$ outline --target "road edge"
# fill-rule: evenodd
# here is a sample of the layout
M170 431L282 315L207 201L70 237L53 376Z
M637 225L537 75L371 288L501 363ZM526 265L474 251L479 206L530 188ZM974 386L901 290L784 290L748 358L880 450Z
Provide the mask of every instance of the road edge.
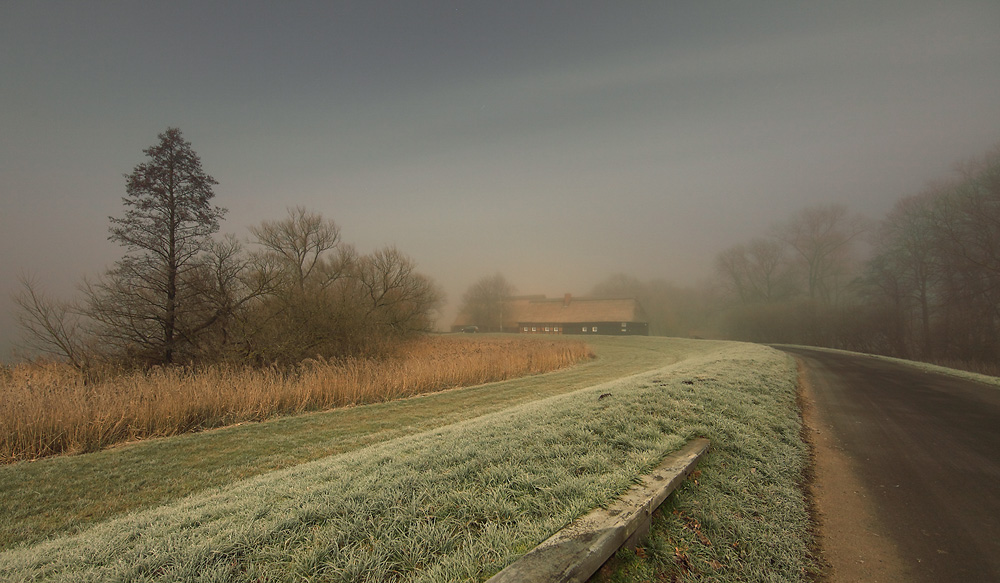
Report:
M837 444L835 436L820 410L815 405L814 389L808 378L806 363L795 355L798 372L798 391L803 423L803 436L810 450L811 466L803 488L808 501L814 539L810 549L821 570L811 575L816 583L851 583L865 581L876 581L880 583L904 583L912 579L893 541L880 531L870 497L858 478L848 458Z

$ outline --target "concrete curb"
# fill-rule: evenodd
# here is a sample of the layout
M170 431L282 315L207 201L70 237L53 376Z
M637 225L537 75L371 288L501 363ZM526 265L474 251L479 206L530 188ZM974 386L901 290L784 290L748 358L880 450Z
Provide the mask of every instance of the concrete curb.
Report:
M641 483L631 488L616 502L607 508L598 508L570 524L510 565L489 579L486 583L585 582L621 547L627 545L635 546L648 532L652 513L683 481L709 447L708 439L698 438L690 442L678 452L667 457L654 471L643 478Z

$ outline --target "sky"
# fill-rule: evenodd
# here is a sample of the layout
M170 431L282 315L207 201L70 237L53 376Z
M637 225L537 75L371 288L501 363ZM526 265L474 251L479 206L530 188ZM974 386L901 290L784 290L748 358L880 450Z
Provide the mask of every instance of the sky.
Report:
M8 357L17 333L11 300L21 273L35 279L50 296L70 299L84 276L95 277L125 252L108 239L108 217L122 215L125 178L167 127L179 127L216 181L215 202L229 210L221 231L247 237L247 226L285 217L288 207L303 206L337 222L344 239L364 252L395 244L449 295L441 326L449 325L464 290L482 276L502 272L523 294L583 295L612 272L688 285L711 276L714 255L810 205L837 203L878 220L897 200L949 175L955 162L982 155L1000 140L1000 1L878 1L444 2L173 2L0 0L0 358Z

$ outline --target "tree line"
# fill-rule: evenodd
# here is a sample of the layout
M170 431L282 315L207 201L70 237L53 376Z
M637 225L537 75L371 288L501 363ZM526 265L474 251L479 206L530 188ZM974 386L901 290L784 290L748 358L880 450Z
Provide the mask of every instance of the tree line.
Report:
M378 354L405 337L430 330L445 295L431 279L417 271L414 261L394 246L363 254L342 239L337 223L302 207L290 208L286 217L252 226L247 241L217 233L227 210L213 203L216 180L204 171L199 157L177 128L168 128L126 178L123 214L110 218L109 238L126 250L110 269L81 283L81 299L67 303L46 297L27 276L15 298L24 347L64 357L80 369L107 362L132 366L233 362L289 366L304 359ZM646 310L652 335L717 336L760 342L810 344L935 361L995 364L1000 358L1000 147L983 157L958 166L955 176L903 199L877 224L834 204L805 208L751 240L722 250L715 258L715 284L699 289L619 274L609 276L591 289L591 296L636 297ZM478 321L503 325L503 307L516 290L500 273L474 282L463 298L463 308Z
M954 176L898 201L882 221L871 221L839 204L822 204L799 210L748 241L726 248L715 256L713 281L700 286L678 286L661 279L645 280L623 273L608 275L589 291L593 297L634 297L643 305L653 335L715 337L769 343L789 343L831 347L992 370L1000 361L1000 150L999 146L982 158L959 165ZM483 329L498 330L506 305L514 295L515 288L499 273L474 282L463 297L462 312Z
M176 127L158 135L159 143L144 150L146 159L127 174L123 215L110 218L109 239L124 246L125 253L108 271L81 284L82 299L68 303L47 298L30 278L23 276L21 290L15 296L25 347L64 357L80 369L106 362L137 366L227 362L290 365L305 359L377 354L401 339L431 329L444 297L438 285L417 270L413 260L394 246L363 254L341 239L339 226L319 213L295 207L281 220L265 221L251 228L247 243L231 235L217 236L226 209L213 204L215 180L203 170L201 160Z
M715 269L724 297L720 330L730 337L751 341L811 344L932 361L944 361L974 366L995 364L1000 358L1000 147L980 159L960 165L954 177L899 200L885 218L876 223L868 222L839 205L823 205L803 210L784 222L775 224L766 235L727 249L716 256Z

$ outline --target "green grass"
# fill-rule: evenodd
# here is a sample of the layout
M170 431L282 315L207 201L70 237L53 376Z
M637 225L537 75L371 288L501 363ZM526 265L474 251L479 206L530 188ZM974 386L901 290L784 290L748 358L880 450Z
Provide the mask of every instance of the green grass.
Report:
M667 454L698 434L712 438L713 449L701 463L701 477L676 494L680 537L689 536L681 554L694 566L679 575L719 577L723 580L797 580L808 567L806 514L798 482L805 464L805 448L798 439L793 362L776 351L757 346L659 339L602 339L594 344L601 360L569 371L318 416L306 430L285 420L133 446L116 451L11 466L8 484L45 463L66 496L73 490L59 464L87 459L106 471L114 466L112 455L135 450L121 479L144 487L142 477L159 484L161 473L199 472L216 480L177 500L180 494L139 496L132 514L105 496L114 516L72 534L73 522L44 543L29 537L0 555L0 578L145 581L440 581L483 580L588 509L609 502ZM193 459L217 449L208 443L189 446L175 468L158 467L167 443L201 440L249 427L262 433L217 438L226 447L214 461ZM322 428L339 424L349 437L318 435ZM340 416L363 410L368 413L352 420ZM296 461L285 461L284 447L295 453ZM618 380L645 368L658 370ZM238 480L240 470L257 475Z
M628 338L597 338L592 344L598 360L557 372L423 396L400 401L348 408L237 426L195 434L138 442L94 453L0 466L0 549L41 540L57 534L75 532L90 525L130 511L153 507L208 488L223 486L237 480L443 426L520 404L664 366L712 344L632 337Z
M785 374L770 379L765 386L754 380L754 365L735 359L711 373L710 382L699 382L697 374L692 374L701 409L697 431L712 440L712 452L701 461L695 473L654 513L649 536L638 550L623 549L593 580L602 582L627 583L654 581L782 582L810 580L820 569L809 549L812 539L803 481L808 470L808 448L801 438L801 419L796 403L794 364L789 362Z

